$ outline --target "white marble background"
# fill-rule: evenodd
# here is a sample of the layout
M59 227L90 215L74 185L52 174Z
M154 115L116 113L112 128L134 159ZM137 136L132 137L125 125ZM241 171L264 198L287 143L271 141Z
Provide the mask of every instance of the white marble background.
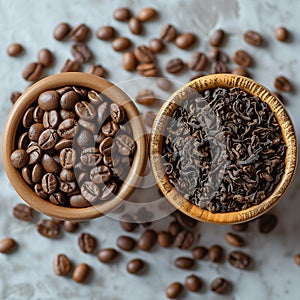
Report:
M21 69L30 61L35 61L39 48L46 47L53 51L56 57L56 65L47 74L58 72L63 61L71 56L69 51L71 42L59 43L52 38L52 31L57 22L66 21L73 25L85 22L95 31L99 26L108 24L115 25L121 35L130 36L127 25L114 21L111 17L113 10L121 5L128 6L136 13L142 7L151 5L160 11L159 20L146 24L146 36L131 38L139 44L146 43L150 37L157 36L162 25L168 22L172 23L183 31L191 31L200 36L200 42L194 49L207 50L208 35L217 28L221 27L229 34L225 49L232 55L235 50L244 48L255 57L255 68L249 70L256 80L271 88L275 76L282 74L290 78L294 86L294 92L286 96L288 102L287 108L298 130L300 128L299 75L300 63L299 59L300 47L300 2L296 0L283 1L214 0L133 1L81 0L67 1L55 0L14 0L8 1L0 0L0 83L0 130L1 134L11 104L9 100L10 93L14 90L23 90L29 85L21 78ZM183 281L190 272L175 269L172 262L176 256L189 254L175 249L160 249L156 247L150 254L138 251L123 254L119 262L110 266L100 264L95 256L81 253L77 245L77 234L64 233L63 239L53 241L40 236L35 230L34 225L14 220L11 213L13 206L21 200L12 188L6 177L1 162L0 167L0 214L0 238L12 235L19 243L18 251L10 255L0 255L0 299L20 300L25 299L73 299L140 300L165 299L164 288L173 281ZM203 278L206 287L199 293L185 293L181 299L206 299L263 300L267 299L294 300L300 299L299 292L300 268L294 264L293 257L300 249L300 242L299 238L300 226L299 214L300 206L298 191L300 187L299 176L296 176L293 184L288 193L274 211L279 217L279 226L268 236L258 234L256 222L251 224L249 232L242 235L249 241L244 251L255 257L255 267L249 271L241 271L234 269L227 263L216 265L202 260L193 272ZM111 50L110 44L92 38L89 44L96 57L96 62L100 63L110 71L108 79L120 84L130 94L130 85L123 82L136 77L120 68L121 56ZM93 273L88 283L80 285L75 283L69 278L56 277L52 270L52 262L54 255L62 252L68 254L74 263L86 262L93 267ZM98 238L100 247L114 246L116 238L120 232L119 224L108 218L103 218L83 224L80 231L89 231ZM209 246L215 243L225 245L223 237L229 227L207 224L198 224L201 235L200 244ZM228 296L218 296L209 291L209 283L219 275L231 280L234 286L233 290ZM149 270L142 276L133 276L126 273L126 262L133 257L143 257L149 264ZM263 48L254 48L242 42L242 33L248 29L261 31L267 42ZM22 43L26 49L25 54L18 58L8 58L5 51L7 45L16 41ZM292 33L291 41L287 43L280 43L274 39L273 32L278 25L285 25ZM178 56L186 60L191 54L170 46L168 52L159 56L162 65L171 57ZM171 77L183 84L192 74ZM155 223L154 228L163 228L168 219ZM154 197L151 192L144 191L147 197ZM141 231L130 235L138 237ZM228 252L232 247L226 246Z

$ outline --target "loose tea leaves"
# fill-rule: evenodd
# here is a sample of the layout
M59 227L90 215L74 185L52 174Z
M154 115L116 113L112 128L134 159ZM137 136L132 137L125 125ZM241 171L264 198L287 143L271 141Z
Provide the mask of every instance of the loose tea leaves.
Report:
M243 210L260 203L270 195L279 181L284 171L284 162L286 147L281 134L280 127L273 113L265 102L256 97L250 95L238 88L227 89L223 88L218 88L189 96L184 103L175 110L166 128L163 153L163 164L169 180L184 197L196 205L213 212L227 212Z

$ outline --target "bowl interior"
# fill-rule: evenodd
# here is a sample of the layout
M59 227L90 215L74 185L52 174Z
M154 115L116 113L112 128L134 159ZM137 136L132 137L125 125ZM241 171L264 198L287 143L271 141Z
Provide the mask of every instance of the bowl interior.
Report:
M151 164L154 176L159 187L171 204L181 211L189 216L201 221L216 223L238 223L248 221L257 217L267 211L280 199L290 183L294 173L296 165L297 153L297 147L295 131L290 118L280 101L267 89L261 85L250 79L240 76L228 74L218 74L201 77L188 83L169 97L160 110L154 122L152 129L150 147L150 156ZM213 89L218 87L229 88L238 87L251 95L257 96L263 101L267 103L273 112L281 128L283 139L286 144L285 169L281 179L273 191L271 195L259 204L238 212L216 213L211 212L193 204L184 198L169 181L165 173L161 156L163 144L163 133L168 122L169 118L177 107L182 104L191 93L202 92L208 89Z
M63 73L50 76L41 80L30 87L25 91L14 105L9 113L3 133L2 150L4 168L11 183L19 195L33 208L49 216L60 219L71 220L84 220L98 217L108 212L122 204L124 200L127 200L137 186L146 166L147 158L147 138L146 131L138 110L129 97L121 90L116 86L104 79L93 75L81 73ZM37 98L39 94L46 90L54 89L69 85L73 86L75 85L84 87L95 90L102 93L113 101L122 106L125 110L131 126L134 139L136 143L136 150L133 162L131 168L127 177L116 196L112 199L96 205L84 208L77 208L65 207L56 205L37 196L33 190L27 185L20 174L19 170L15 169L11 163L10 156L14 150L15 144L16 132L23 115L27 108L30 107Z

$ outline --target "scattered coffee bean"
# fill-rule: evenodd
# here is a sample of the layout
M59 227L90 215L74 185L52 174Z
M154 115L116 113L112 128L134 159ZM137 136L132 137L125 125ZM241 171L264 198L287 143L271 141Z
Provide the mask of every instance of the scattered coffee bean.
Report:
M91 74L101 77L104 77L106 72L102 65L96 65L92 64L88 70L88 73Z
M67 37L69 34L71 30L71 28L69 24L62 22L57 25L54 30L53 35L56 40L60 41Z
M245 254L244 252L238 251L234 251L229 254L228 259L229 263L234 267L240 269L247 269L250 264L252 260L249 255Z
M193 258L196 260L200 260L204 258L208 253L208 249L206 247L200 246L196 246L198 247L193 248L192 253Z
M79 226L79 223L74 221L64 221L63 226L65 231L66 231L70 233L72 233L78 230Z
M78 282L76 283L81 283L85 281L85 280L88 276L90 272L90 268L87 264L83 263L80 263L82 264L77 265L74 270L72 276L73 281Z
M249 44L253 46L261 46L263 43L263 39L261 35L258 32L250 30L246 32L245 32L244 36L244 40Z
M137 18L142 22L150 21L151 20L157 16L157 12L154 8L150 7L148 7L141 9L138 13Z
M136 245L136 241L132 238L128 236L119 236L117 240L117 246L123 250L128 251L130 251L134 249Z
M23 46L21 44L17 43L13 43L9 45L6 50L8 55L12 57L19 56L23 51Z
M157 233L153 230L149 229L149 230L144 231L142 235L140 237L137 244L139 249L145 251L150 251L155 245L157 241Z
M154 120L156 116L156 114L154 113L155 112L150 111L146 112L144 115L143 113L143 118L144 122L147 126L151 128L153 124Z
M212 291L218 294L224 294L228 292L230 287L230 285L229 281L223 278L216 278L211 284L211 291Z
M225 32L221 29L219 29L215 31L211 36L209 40L210 45L214 47L218 47L222 45L223 42L225 37Z
M111 26L102 26L97 30L96 35L97 38L103 40L109 40L115 37L116 33L115 29Z
M38 221L37 226L37 231L42 235L45 237L50 238L58 238L60 234L60 225L56 222L54 220L48 219L42 219Z
M70 33L69 32L70 39L74 41L75 42L83 42L87 40L90 35L90 29L85 24L81 24L72 29Z
M278 41L282 41L282 42L287 40L289 36L289 34L288 30L284 27L280 27L276 28L275 32L275 36Z
M53 268L56 275L61 276L66 276L70 271L72 266L70 261L68 257L64 254L58 254L55 258L53 262Z
M162 51L165 47L165 46L161 39L156 38L152 38L151 40L150 38L149 45L149 49L154 53L158 53L162 52Z
M300 266L300 254L296 254L298 255L295 255L294 260L297 265Z
M172 74L176 74L184 70L185 69L185 65L183 61L179 58L176 58L172 59L167 62L166 69L167 72Z
M97 246L97 241L95 237L88 233L81 233L78 239L78 244L82 252L83 251L85 253L93 253L95 249Z
M201 71L205 69L207 65L208 61L206 56L204 53L200 52L195 52L197 53L194 53L191 59L188 64L188 68L195 71Z
M220 262L224 259L223 258L224 251L222 247L218 245L214 245L210 247L208 251L208 255L211 262L219 263Z
M174 263L177 268L186 269L190 269L194 266L195 262L192 258L186 257L180 257L176 259Z
M262 233L266 234L271 232L276 226L278 222L278 220L276 216L270 213L267 213L259 218L258 224L259 232Z
M252 63L252 59L250 55L244 50L239 50L235 52L233 57L233 61L237 64L243 67L249 67Z
M12 103L13 104L17 103L16 102L22 94L21 92L15 91L16 92L12 92L10 98L10 99Z
M63 66L62 66L60 71L63 72L78 72L80 69L80 65L77 61L73 61L69 59L68 59L64 62Z
M53 61L53 56L50 50L48 49L41 49L38 54L38 62L44 67L50 67L52 65Z
M123 230L128 231L126 232L131 232L138 228L138 224L134 222L134 220L131 215L123 215L121 221L120 219L120 224Z
M165 290L166 297L170 299L174 299L178 298L181 293L182 292L184 288L182 284L178 282L173 282L175 283L170 284Z
M17 244L15 240L11 238L8 237L1 240L0 241L0 253L7 254L11 253L13 251Z
M23 78L28 81L37 81L41 76L43 71L43 67L40 63L32 62L25 66L22 73Z
M238 67L231 70L231 72L232 74L237 75L243 76L246 77L250 77L250 76L249 72L244 68L242 67Z
M193 292L197 292L198 291L202 288L203 284L202 280L197 276L195 275L190 275L186 277L185 281L185 285L188 290Z
M291 92L292 88L292 84L290 82L286 77L282 76L277 76L274 82L274 87L278 90L284 92Z
M222 50L218 48L214 48L210 51L209 55L211 62L221 62L225 64L229 62L230 60L228 55Z
M186 49L193 45L196 40L196 36L194 34L190 33L183 33L185 34L178 35L175 40L175 44L178 48L185 49Z
M141 21L137 18L133 17L131 17L128 22L129 30L130 28L131 33L138 35L142 33L143 29Z
M165 248L170 247L173 241L173 236L168 232L164 231L160 231L158 234L157 238L158 242L158 243L160 246Z
M181 249L185 249L183 250L189 249L192 245L194 241L194 234L191 232L186 230L182 230L176 235L174 243L176 247L180 248Z
M230 227L235 231L240 232L242 232L247 231L249 223L248 222L244 222L246 223L234 224Z
M143 260L139 259L131 259L127 264L126 268L128 273L135 274L139 273L140 272L144 269L145 265L145 262Z
M151 105L157 100L153 91L148 89L143 89L145 90L140 90L137 94L135 98L136 102L143 105Z
M131 12L130 12L129 8L125 7L122 7L117 9L113 12L113 16L116 20L124 22L125 21L129 20L131 16Z
M172 89L172 85L171 81L166 78L161 77L156 80L156 82L157 86L164 91L170 91L171 87Z
M128 71L132 71L136 69L137 61L135 56L133 52L132 51L128 51L123 54L123 58L122 61L124 69Z
M142 63L150 63L154 62L155 58L153 54L150 49L146 46L143 45L138 47L134 50L134 54L137 60Z
M240 236L233 233L228 232L228 233L225 234L225 239L228 244L234 247L241 247L245 245L245 243L244 239Z
M124 37L119 37L115 38L112 42L112 46L115 51L122 51L128 49L131 45L132 44L130 40L128 38Z
M29 222L33 220L34 214L34 210L30 207L24 204L20 203L13 208L13 213L14 217L20 220Z
M171 42L172 41L176 38L177 34L177 30L176 29L173 25L169 24L165 24L161 30L160 34L161 38L167 42Z
M79 62L80 63L87 63L91 60L93 56L91 52L91 51L86 44L82 43L77 43L73 45L71 50L73 57L74 55L75 60Z
M136 69L139 74L146 77L155 77L157 75L158 71L157 66L155 64L151 63L141 63L143 64L139 64Z
M101 261L103 263L109 263L116 259L117 255L118 257L120 253L116 250L112 248L104 248L106 249L102 249L98 252L97 256L100 262Z

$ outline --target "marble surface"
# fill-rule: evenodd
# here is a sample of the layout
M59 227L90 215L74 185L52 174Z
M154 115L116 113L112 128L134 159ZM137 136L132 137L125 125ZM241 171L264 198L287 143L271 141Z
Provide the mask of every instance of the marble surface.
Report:
M0 207L0 238L12 235L18 242L19 246L16 252L10 255L0 255L0 299L20 300L25 299L73 299L140 300L165 299L164 288L173 281L182 281L190 272L198 275L205 281L205 288L198 293L185 292L181 299L206 299L263 300L267 299L294 300L299 299L300 268L293 263L293 256L300 251L299 233L300 229L299 213L300 207L298 192L300 186L299 169L292 185L282 201L272 210L279 218L279 224L270 235L258 234L257 223L251 223L249 232L242 234L248 241L244 251L252 255L255 261L253 268L247 271L234 270L228 263L214 264L205 260L197 263L197 268L189 272L176 269L173 264L174 257L190 254L174 248L168 249L155 248L150 254L136 250L131 253L124 253L118 262L110 266L101 264L94 255L82 254L77 245L78 233L64 233L62 238L55 240L46 239L37 233L34 224L21 222L12 217L12 207L21 200L8 182L1 162L0 167L1 196ZM271 89L276 75L283 74L290 78L294 86L294 92L286 96L288 110L298 131L300 127L299 76L300 33L299 28L300 2L296 0L283 1L269 0L213 0L209 1L199 0L148 1L128 0L84 0L62 1L57 0L27 1L18 0L8 1L0 0L1 55L0 121L0 131L2 135L4 123L11 106L9 99L12 90L23 90L29 85L21 78L21 71L27 62L36 60L37 51L44 46L52 50L56 58L55 66L47 70L46 75L58 72L64 60L71 57L70 50L71 42L57 42L52 37L52 31L57 22L66 21L73 25L85 22L95 31L99 26L109 24L115 26L122 35L131 36L126 25L112 20L111 15L113 10L121 5L128 6L136 13L142 7L151 5L161 11L158 19L145 25L145 36L132 38L136 45L146 43L150 37L157 36L162 25L171 22L181 30L195 32L201 39L191 51L180 50L171 45L166 53L158 55L162 67L170 57L178 56L185 60L196 50L208 51L207 41L209 34L217 28L223 28L229 35L224 49L231 55L238 49L244 48L255 57L255 67L250 71L255 79ZM95 55L95 62L100 63L109 70L108 77L133 97L138 87L154 86L154 82L145 79L135 80L138 75L125 72L121 67L121 55L111 50L110 44L93 38L88 42ZM57 253L66 253L75 264L86 261L94 269L87 283L80 285L70 279L55 276L52 270L52 260ZM100 248L114 246L116 238L121 232L118 222L114 220L115 215L83 223L79 232L87 231L97 237ZM132 202L159 200L152 205L157 220L152 226L157 229L165 229L172 218L162 218L170 208L158 195L152 177L148 176L143 187L132 196ZM209 246L216 243L224 245L228 253L233 247L226 246L223 237L230 227L199 223L198 229L201 234L199 245ZM218 276L223 276L233 282L233 291L225 296L218 296L209 291L209 283ZM141 276L128 275L126 271L126 261L136 257L144 258L149 264L148 270ZM255 48L245 44L241 38L246 29L260 30L266 41L264 47ZM22 43L27 50L20 58L8 58L5 52L6 46L15 41ZM280 43L274 39L273 32L278 25L284 25L293 33L288 43ZM190 73L171 77L179 87L194 74ZM129 235L137 238L142 231L141 227L137 232ZM158 95L164 100L168 95L163 93Z

